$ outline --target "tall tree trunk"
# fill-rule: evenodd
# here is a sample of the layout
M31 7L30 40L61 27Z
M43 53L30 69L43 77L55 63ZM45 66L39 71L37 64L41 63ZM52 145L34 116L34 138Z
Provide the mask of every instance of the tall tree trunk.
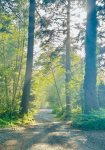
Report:
M67 33L66 48L66 82L65 80L66 88L66 112L69 113L70 109L70 84L69 86L70 82L70 0L68 0L67 13Z
M36 5L35 0L30 0L29 15L29 20L28 35L28 46L27 55L26 70L24 83L23 92L21 104L21 114L24 114L28 112L29 98L30 94L31 80L32 74L33 58L34 41L34 37L35 23L35 13Z
M96 50L97 34L97 22L96 5L96 0L87 0L87 16L86 33L85 50L86 54L85 61L85 69L84 86L84 98L85 102L84 109L84 113L89 113L92 109L95 110L93 109L98 109L99 106L98 105L97 97L96 86L97 69L96 66Z

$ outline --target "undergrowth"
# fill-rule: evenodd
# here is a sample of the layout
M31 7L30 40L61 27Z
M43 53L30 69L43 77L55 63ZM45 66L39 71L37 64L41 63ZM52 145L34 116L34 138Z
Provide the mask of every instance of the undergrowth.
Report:
M84 130L105 130L105 109L101 109L98 111L93 111L88 114L80 114L82 113L78 114L73 114L71 119L72 121L72 126L76 128L78 128Z
M65 121L68 120L72 122L70 126L74 128L76 128L84 130L105 130L105 109L101 109L97 111L92 111L88 114L84 114L82 113L80 108L76 108L78 109L71 110L73 111L71 112L67 115L65 111L60 109L54 110L53 113L56 114L56 117L61 120Z
M19 113L12 113L4 112L6 113L0 114L0 126L1 128L10 127L18 126L23 125L29 124L33 122L33 113L29 112L29 113L23 116L19 115Z

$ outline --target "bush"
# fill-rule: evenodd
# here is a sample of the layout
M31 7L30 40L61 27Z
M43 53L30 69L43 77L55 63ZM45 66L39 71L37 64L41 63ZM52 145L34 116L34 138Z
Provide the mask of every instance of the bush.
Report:
M73 114L72 119L73 123L72 121L72 126L80 129L87 130L104 130L105 128L105 110L103 109L98 110L100 111L93 111L89 114L79 114L74 116Z
M19 116L18 112L11 112L13 113L9 112L3 112L5 113L1 113L0 116L0 127L3 127L15 125L18 121L19 120Z

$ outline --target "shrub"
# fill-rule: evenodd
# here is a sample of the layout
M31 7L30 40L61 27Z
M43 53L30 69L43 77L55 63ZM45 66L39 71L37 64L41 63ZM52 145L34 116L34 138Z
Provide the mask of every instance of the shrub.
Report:
M72 126L80 129L87 130L104 130L105 128L105 110L103 109L98 110L100 111L93 111L89 114L83 114L73 115L72 118Z

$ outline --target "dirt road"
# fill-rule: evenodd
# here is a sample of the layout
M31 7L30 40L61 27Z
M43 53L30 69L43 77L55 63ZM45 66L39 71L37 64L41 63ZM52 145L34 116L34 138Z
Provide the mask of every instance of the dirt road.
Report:
M46 109L42 109L38 114L36 118L37 118L38 122L37 124L26 128L24 127L16 129L0 129L0 150L105 150L105 132L101 131L89 131L85 132L78 130L70 129L70 126L68 122L57 122L51 112L51 110Z

